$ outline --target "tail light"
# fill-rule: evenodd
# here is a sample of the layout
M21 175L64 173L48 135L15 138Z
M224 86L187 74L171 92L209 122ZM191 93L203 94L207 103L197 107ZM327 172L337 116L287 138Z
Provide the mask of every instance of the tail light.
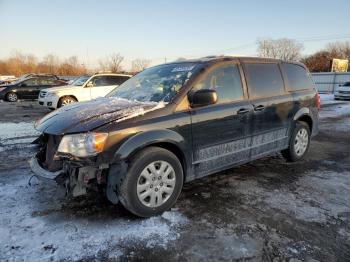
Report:
M320 96L318 92L315 97L316 101L314 102L316 102L316 106L318 110L320 110L321 104Z

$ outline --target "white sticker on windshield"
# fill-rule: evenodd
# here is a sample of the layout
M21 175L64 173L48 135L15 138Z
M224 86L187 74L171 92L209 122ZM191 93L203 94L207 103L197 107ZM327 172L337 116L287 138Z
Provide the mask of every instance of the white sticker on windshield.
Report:
M182 66L173 68L171 72L182 72L191 71L195 66L193 65L191 66Z

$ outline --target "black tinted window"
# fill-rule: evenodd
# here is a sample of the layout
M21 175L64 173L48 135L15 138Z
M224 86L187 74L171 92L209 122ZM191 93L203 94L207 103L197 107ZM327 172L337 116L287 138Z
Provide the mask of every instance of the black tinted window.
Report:
M110 85L120 85L124 82L129 79L129 77L123 76L109 76L108 79L108 83L109 81Z
M217 68L210 72L205 78L195 85L194 89L212 89L216 90L218 97L218 103L223 103L243 99L243 93L241 80L239 70L237 65L226 65Z
M284 85L281 73L277 64L270 63L272 64L265 63L257 64L250 63L245 65L245 70L248 86L249 94L251 98L255 98L273 96L279 95L284 93Z
M293 91L307 89L312 89L313 87L313 83L309 75L305 69L301 66L294 64L283 63L283 67L285 72L286 72L287 76L288 86L289 90Z
M21 83L21 86L25 87L28 86L36 86L40 85L40 83L39 79L35 78L31 78L31 79L24 81Z
M56 80L52 79L54 78L49 78L49 77L47 78L40 78L39 81L40 85L54 85Z
M91 80L93 84L93 87L106 86L110 85L108 80L108 76L97 76L95 77Z

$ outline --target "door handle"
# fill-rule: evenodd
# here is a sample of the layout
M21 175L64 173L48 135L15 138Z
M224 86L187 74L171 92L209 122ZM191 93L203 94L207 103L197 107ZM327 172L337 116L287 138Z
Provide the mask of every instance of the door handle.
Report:
M240 108L237 112L237 114L245 114L249 112L250 110L246 108Z
M257 105L259 106L254 106L254 111L262 111L266 108L265 107L264 105Z

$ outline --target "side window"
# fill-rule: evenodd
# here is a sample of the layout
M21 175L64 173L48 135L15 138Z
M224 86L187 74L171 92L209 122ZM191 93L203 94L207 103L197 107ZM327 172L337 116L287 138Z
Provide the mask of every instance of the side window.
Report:
M283 63L283 68L287 76L288 88L291 91L303 90L308 89L312 89L314 86L313 82L310 77L306 70L306 69L301 66L295 64Z
M257 98L273 96L279 95L284 93L284 85L281 73L278 64L270 63L256 63L258 64L250 63L246 63L245 66L245 70L250 98Z
M120 85L128 79L130 78L123 76L109 76L108 79L109 85Z
M53 85L55 84L55 80L51 78L43 78L39 79L39 84L42 85Z
M94 77L91 81L93 82L93 87L106 86L110 85L108 81L108 76L98 76Z
M21 86L25 87L28 86L36 86L40 85L39 79L35 78L30 78L32 79L27 80L23 82L22 82Z
M243 92L241 79L239 69L237 65L224 65L226 66L221 66L217 68L212 71L202 80L194 86L194 89L200 90L201 89L212 89L216 90L218 97L218 103L224 103L243 99Z

